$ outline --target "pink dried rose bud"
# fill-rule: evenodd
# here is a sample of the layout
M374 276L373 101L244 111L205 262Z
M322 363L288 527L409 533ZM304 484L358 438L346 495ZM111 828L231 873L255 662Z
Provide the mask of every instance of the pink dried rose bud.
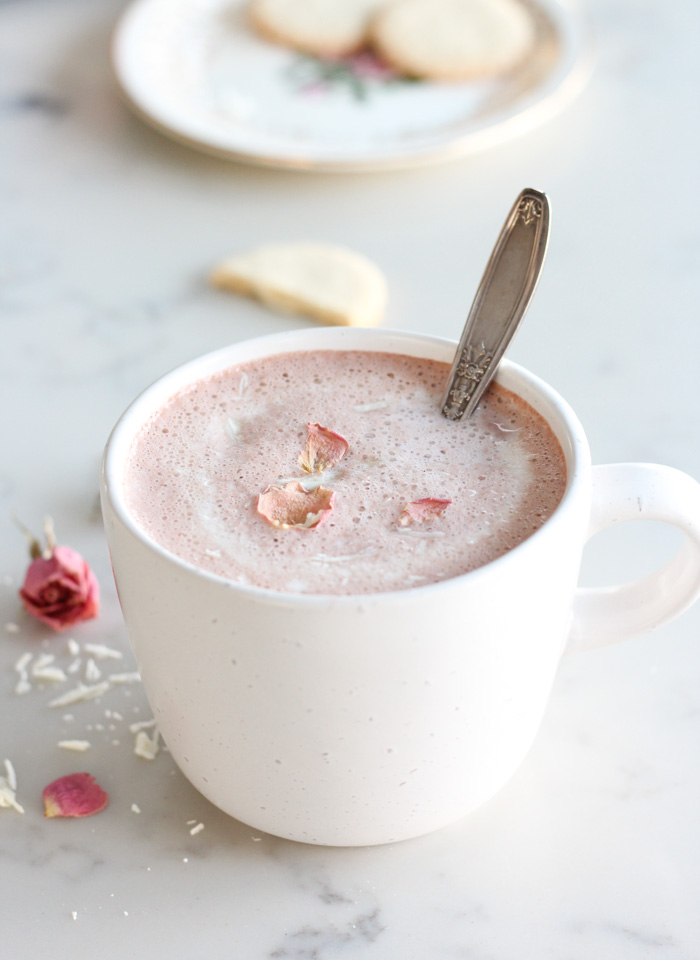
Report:
M348 449L349 445L346 439L340 435L316 423L307 423L308 433L306 447L299 457L299 463L304 470L309 473L316 472L320 473L336 465L345 455Z
M398 521L400 526L407 526L414 523L422 523L436 518L442 515L446 509L453 501L447 499L425 498L420 500L407 503Z
M43 799L46 818L60 817L85 817L99 812L105 808L109 799L108 795L97 783L94 777L87 773L75 773L56 779L43 790Z
M22 588L18 591L28 613L58 631L67 629L82 621L96 617L99 611L99 587L96 577L80 554L68 547L53 545L47 555L36 555L29 566Z
M310 529L321 525L329 516L333 508L334 492L324 487L319 487L306 491L298 481L291 481L283 487L270 485L258 496L257 511L272 525L281 529Z

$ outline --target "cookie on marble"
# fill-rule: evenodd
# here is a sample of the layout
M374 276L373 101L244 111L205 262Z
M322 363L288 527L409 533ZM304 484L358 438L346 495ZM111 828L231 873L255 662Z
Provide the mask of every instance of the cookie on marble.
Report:
M371 41L380 57L400 72L411 76L438 81L460 81L494 77L515 67L527 56L535 41L535 26L531 13L521 0L397 0L378 11L371 24Z
M212 272L211 281L215 286L258 299L274 309L307 316L325 323L365 327L377 326L383 318L387 297L386 281L380 270L368 259L343 247L310 243L290 243L265 245L226 260Z
M355 52L366 44L370 18L387 0L252 0L249 9L251 21L260 34L270 40L303 52L323 57L341 57Z

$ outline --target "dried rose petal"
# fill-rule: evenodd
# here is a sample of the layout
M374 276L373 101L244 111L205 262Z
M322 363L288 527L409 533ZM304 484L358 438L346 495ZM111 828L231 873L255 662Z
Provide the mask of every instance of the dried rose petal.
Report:
M307 423L308 433L306 447L299 457L299 463L304 470L309 473L317 472L321 473L337 464L344 456L348 449L349 445L345 438L340 435L321 426L317 423Z
M308 491L297 481L291 481L283 487L270 485L258 496L257 511L271 524L282 529L294 528L299 529L308 529L321 525L329 516L333 506L334 492L324 487L318 487Z
M398 521L400 526L407 526L414 523L421 523L439 517L452 502L448 499L426 498L420 500L407 503Z
M85 817L96 813L105 808L108 802L108 795L97 783L93 776L87 773L76 773L56 779L43 790L43 798L45 810L45 817Z

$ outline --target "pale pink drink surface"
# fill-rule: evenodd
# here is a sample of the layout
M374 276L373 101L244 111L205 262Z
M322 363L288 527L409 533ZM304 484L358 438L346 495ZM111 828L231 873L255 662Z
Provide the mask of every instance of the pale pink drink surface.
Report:
M450 367L440 362L385 353L341 351L284 353L237 366L195 383L170 399L145 425L133 443L126 468L125 493L130 512L149 538L190 564L235 582L289 593L364 594L413 588L461 575L494 560L530 536L553 512L563 496L567 473L561 448L548 423L519 397L497 384L490 387L471 420L453 423L439 412ZM258 495L270 485L283 486L293 479L309 487L319 483L335 492L332 511L323 524L305 529L275 527L257 511ZM305 473L298 460L306 444L308 422L341 434L349 444L345 458L321 476ZM407 503L426 498L452 501L440 516L402 526L400 517Z

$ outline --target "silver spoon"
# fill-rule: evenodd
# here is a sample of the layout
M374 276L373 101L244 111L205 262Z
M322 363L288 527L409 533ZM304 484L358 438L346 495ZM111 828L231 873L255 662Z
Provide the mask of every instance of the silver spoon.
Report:
M465 325L449 377L447 390L442 403L442 412L447 419L458 420L471 415L496 372L499 362L520 324L535 291L544 262L548 242L550 215L547 195L533 189L525 189L518 196L501 231L482 278Z

